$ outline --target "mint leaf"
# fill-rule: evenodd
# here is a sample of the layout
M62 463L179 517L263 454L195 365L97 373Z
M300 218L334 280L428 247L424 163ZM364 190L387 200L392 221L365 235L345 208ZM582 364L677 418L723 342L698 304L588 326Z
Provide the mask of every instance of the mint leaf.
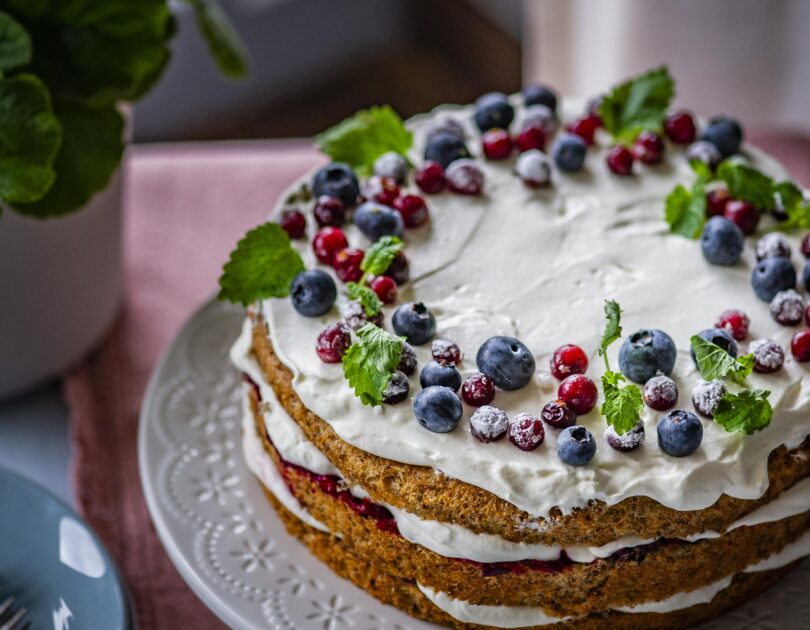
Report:
M348 282L347 287L348 297L353 300L359 301L368 317L371 317L379 313L383 305L374 291L366 286L353 282Z
M713 172L710 166L701 160L693 159L689 161L690 166L697 176L705 182L712 180L714 176Z
M669 74L666 66L662 66L614 87L599 105L599 114L602 119L604 127L616 140L627 143L633 142L641 131L648 130L657 132L661 130L667 110L674 94L674 82Z
M291 284L296 275L304 269L304 264L299 254L292 246L286 232L277 223L266 223L251 230L239 241L228 262L224 265L223 272L219 280L220 290L217 299L248 305L259 299L273 297L286 297L289 293Z
M753 390L744 390L736 394L727 393L721 398L714 413L714 422L720 425L728 432L743 431L749 435L768 426L773 418L773 409L768 399L771 391L755 389Z
M247 74L247 52L231 22L218 3L214 0L186 0L194 9L197 26L207 43L209 51L220 71L227 76L234 78L244 78Z
M640 389L634 385L628 385L624 387L619 386L620 382L625 381L625 377L620 373L606 371L601 378L604 400L600 408L600 412L606 419L607 424L613 427L617 434L622 435L633 428L638 423L644 404Z
M395 236L383 236L370 246L361 263L361 270L370 275L381 275L386 271L397 254L403 247L402 240Z
M667 197L665 203L665 219L669 225L672 232L690 239L697 239L701 234L705 221L706 204L705 191L705 183L703 179L698 179L690 192L682 185L678 185Z
M757 169L745 163L726 160L718 166L716 174L717 178L725 182L732 198L746 201L752 204L760 211L771 210L775 207L774 190L774 183L772 179Z
M787 215L787 219L774 225L769 231L787 231L798 228L805 229L810 229L810 202L805 201L803 192L797 185L789 181L784 181L774 185L774 193L782 207Z
M729 377L741 384L751 372L754 364L753 355L749 354L736 359L718 345L695 335L690 338L691 346L695 353L697 366L702 378L708 381L713 380L721 380Z
M374 161L384 153L391 151L405 155L412 143L412 134L406 129L402 120L388 105L362 110L328 130L316 136L315 141L319 148L334 161L344 162L350 165L361 175L367 175L371 173Z
M29 63L31 56L31 39L24 27L6 12L0 11L0 71L7 71Z
M607 322L603 335L600 349L600 353L605 359L607 368L607 357L606 352L608 347L622 335L622 328L620 324L621 313L621 309L618 303L613 300L605 300L604 312Z
M356 332L360 341L351 345L342 358L344 375L350 385L363 404L375 406L383 403L383 394L392 374L399 363L403 344L403 338L392 335L372 324L366 324Z

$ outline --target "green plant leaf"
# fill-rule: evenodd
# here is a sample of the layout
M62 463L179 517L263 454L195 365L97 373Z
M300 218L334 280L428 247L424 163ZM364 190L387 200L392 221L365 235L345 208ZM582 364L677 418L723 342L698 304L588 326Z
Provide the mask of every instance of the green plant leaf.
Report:
M32 49L30 36L24 27L10 15L4 11L0 11L0 71L7 71L29 63Z
M718 166L716 174L717 178L725 182L732 198L751 202L759 211L771 210L775 207L774 188L774 183L772 179L757 169L747 164L732 160L726 160Z
M59 122L53 112L47 89L36 76L28 74L21 74L8 78L0 78L0 173L0 199L13 204L36 201L46 194L53 184L55 176L53 164L61 143L62 133Z
M88 107L78 104L56 101L54 105L55 113L62 125L63 139L53 167L56 173L56 180L45 196L33 203L26 204L16 203L14 209L23 214L40 218L63 215L84 206L96 192L106 187L119 164L124 150L124 121L119 112L112 106L97 108Z
M610 371L606 371L603 375L601 380L603 388L604 399L599 411L605 418L608 425L613 427L617 434L622 435L633 428L638 422L644 406L642 395L640 389L634 385L629 384L620 388L619 383L626 380L622 374Z
M773 418L773 409L768 399L771 392L766 390L752 389L754 390L744 390L736 394L726 393L719 402L714 412L713 421L729 432L740 431L750 435L768 426Z
M753 355L749 354L736 359L720 346L695 335L690 338L691 347L695 353L697 366L702 378L708 381L715 380L721 380L729 377L741 384L752 371L754 363Z
M403 247L402 240L395 236L383 236L370 246L361 263L361 270L370 275L381 275L386 271L397 254Z
M349 298L360 302L365 312L367 317L372 317L381 311L383 305L374 291L368 287L354 282L347 283L347 293Z
M622 328L620 323L621 315L621 309L618 303L613 300L605 300L604 312L607 320L605 331L604 329L601 345L600 353L605 359L607 368L609 369L607 362L607 348L621 336L622 332Z
M205 40L216 65L223 74L232 78L244 78L248 75L247 51L226 14L216 0L186 0L193 8L198 28Z
M616 140L627 143L633 142L641 131L647 130L660 132L667 110L674 95L674 82L670 75L666 66L661 66L614 87L602 100L599 107L599 114L602 119L604 127Z
M677 185L665 200L665 219L669 225L672 232L690 239L696 239L700 237L705 221L706 206L705 189L705 182L700 178L689 192L683 185Z
M342 358L344 376L364 405L380 405L383 401L383 394L392 374L399 363L404 339L393 335L372 324L366 324L356 332L360 341L351 345Z
M296 275L305 269L299 253L292 247L288 234L277 224L268 222L251 230L239 241L228 262L224 265L223 272L219 280L220 289L218 299L248 305L259 299L274 297L284 297L289 294L291 284Z

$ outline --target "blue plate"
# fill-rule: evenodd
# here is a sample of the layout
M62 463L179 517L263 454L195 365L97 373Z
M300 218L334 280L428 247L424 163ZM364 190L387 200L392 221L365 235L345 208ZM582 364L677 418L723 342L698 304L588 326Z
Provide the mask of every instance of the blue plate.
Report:
M126 592L115 566L95 534L73 510L39 486L4 468L0 468L0 601L8 594L14 595L20 606L28 609L31 628L62 630L70 628L92 628L102 630L130 630L134 628Z

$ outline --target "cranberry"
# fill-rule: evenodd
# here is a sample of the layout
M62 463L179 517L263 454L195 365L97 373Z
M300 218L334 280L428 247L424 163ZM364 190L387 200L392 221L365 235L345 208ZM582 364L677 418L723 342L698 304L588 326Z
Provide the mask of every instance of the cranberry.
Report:
M562 400L558 399L547 403L543 408L541 412L541 417L543 421L550 426L557 429L563 429L576 424L576 413Z
M345 221L345 206L337 197L321 196L316 201L313 211L316 220L319 226L324 227L329 226L340 227Z
M581 374L574 374L564 379L558 389L558 397L571 407L578 416L586 414L592 410L597 402L598 392L596 385L592 380Z
M576 120L569 125L567 130L571 133L581 137L588 146L593 145L596 130L601 126L601 119L596 115L592 114Z
M390 277L399 285L406 283L409 279L409 262L403 251L398 251L389 266L383 274Z
M352 329L356 331L363 327L366 323L371 323L380 328L383 326L384 316L382 310L370 317L366 313L364 308L358 301L349 301L341 310L342 322ZM402 370L401 366L399 369Z
M558 379L562 380L573 374L584 374L587 370L589 362L585 352L578 346L571 344L566 344L556 349L550 361L550 369L552 374Z
M760 219L760 214L756 208L749 202L738 200L730 200L726 205L724 212L724 216L736 224L745 235L753 234L756 229Z
M426 203L422 197L415 195L404 195L394 200L394 207L399 211L402 216L405 226L411 228L418 227L425 224L429 219L429 214Z
M690 112L684 110L680 110L669 115L665 120L664 127L667 136L673 143L680 144L687 144L693 142L696 136L696 126L693 117Z
M296 239L300 238L304 235L306 228L306 220L303 214L296 209L292 208L282 210L279 223L291 239Z
M339 363L352 342L349 328L342 323L336 323L328 326L318 335L315 348L318 356L324 363Z
M607 156L607 164L610 170L615 174L625 176L632 174L634 158L632 153L626 146L617 145L610 149Z
M437 162L428 161L415 172L415 182L422 191L427 194L435 194L445 190L447 183L444 168Z
M519 133L515 139L515 143L518 149L521 153L533 149L543 150L546 142L546 134L540 124L535 123L527 126Z
M659 411L666 411L674 407L677 401L679 392L675 381L669 377L664 375L659 375L653 377L646 382L643 389L643 399L646 405L652 409Z
M521 450L527 451L531 451L537 448L543 443L545 435L543 424L540 419L527 413L521 413L514 417L509 423L508 433L510 441Z
M470 430L472 435L481 442L488 443L501 439L507 432L509 428L509 420L507 414L500 409L487 405L483 405L474 411L470 418Z
M810 258L810 233L806 234L801 241L800 249L802 253L806 258Z
M791 351L795 359L800 362L805 362L810 361L810 330L806 329L796 333L791 340Z
M369 286L375 293L380 300L385 304L391 304L395 302L397 298L397 286L394 280L388 276L382 275L374 278L369 282Z
M461 351L457 344L451 341L444 339L436 339L432 342L431 351L433 358L438 362L444 365L458 365L461 360Z
M660 163L663 158L665 147L664 143L659 135L651 131L644 131L640 133L635 142L632 149L634 157L644 164L652 165Z
M340 228L334 227L325 227L318 231L315 236L312 243L314 252L318 260L322 263L331 265L337 252L349 246L344 232Z
M800 323L805 316L805 308L804 301L800 294L792 289L777 292L769 304L769 309L773 318L777 323L787 326L794 326Z
M748 336L750 321L747 315L742 311L735 309L729 309L722 312L714 322L714 327L726 330L735 340L740 341L744 340Z
M489 159L494 160L501 160L507 158L511 153L513 145L512 140L508 132L503 129L494 128L485 132L482 136L482 147L484 155Z
M461 398L468 404L472 406L478 407L489 404L494 399L495 393L495 388L494 383L490 377L480 373L476 373L465 379L461 388Z
M338 278L344 282L355 282L359 281L363 274L361 266L364 256L364 252L358 249L347 247L337 252L334 257L332 264Z
M367 180L362 188L362 196L368 200L372 200L385 205L391 206L400 193L399 187L395 180L385 177L374 175Z
M709 217L723 215L727 205L731 198L727 190L723 188L711 190L706 194L706 215Z
M769 373L774 372L781 368L784 362L785 357L784 350L775 340L763 338L752 341L749 346L749 350L754 359L754 371L761 373Z
M448 167L446 174L449 189L453 192L460 194L474 196L479 195L482 191L484 183L484 175L476 162L471 159L460 159L451 163Z

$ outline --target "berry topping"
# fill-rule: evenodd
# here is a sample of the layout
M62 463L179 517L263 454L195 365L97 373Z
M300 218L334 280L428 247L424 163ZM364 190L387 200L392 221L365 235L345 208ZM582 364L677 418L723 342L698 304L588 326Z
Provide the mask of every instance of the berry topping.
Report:
M339 363L352 342L349 328L344 323L336 323L328 326L318 335L315 348L318 356L324 363Z
M279 223L291 239L296 239L300 238L304 235L306 228L306 220L303 214L295 208L288 208L281 211Z
M736 341L741 341L747 338L749 330L750 321L747 315L742 311L735 309L729 309L722 312L714 322L714 327L727 331Z
M709 167L713 169L721 162L722 156L717 148L711 143L704 141L698 141L693 143L687 148L686 157L690 162L695 161L701 162Z
M557 429L562 429L575 425L577 417L576 414L568 405L565 401L559 399L548 402L543 408L541 412L541 419L550 426Z
M424 225L429 219L429 214L427 206L424 199L417 195L408 194L397 198L394 202L395 209L399 211L402 216L405 226L409 228L414 228Z
M334 162L318 170L312 180L312 193L317 198L322 196L337 197L347 208L355 205L360 192L358 180L353 170L346 163Z
M337 289L331 276L323 271L318 269L300 272L293 280L290 292L291 300L294 308L299 314L309 317L321 316L330 310L337 297Z
M392 318L392 325L397 335L404 336L407 342L413 345L422 345L434 338L436 325L434 316L424 304L417 302L411 302L400 305L395 311Z
M558 398L567 404L578 416L586 414L592 410L596 404L598 396L597 388L594 382L586 376L578 374L574 374L563 380L558 389Z
M693 142L696 136L696 126L693 117L690 112L683 110L679 110L667 116L664 123L664 128L667 136L674 144L687 144Z
M723 188L718 188L709 191L706 195L706 215L709 217L723 215L727 204L731 199L727 189Z
M744 235L749 235L754 233L759 222L760 218L760 213L753 205L746 201L734 200L730 200L726 205L724 212L724 216L740 228Z
M384 275L391 277L399 285L406 283L409 279L409 263L407 258L401 250L396 252L395 256L384 273Z
M642 131L636 139L632 149L633 156L642 163L650 165L658 164L662 161L665 149L664 143L659 135L651 131Z
M678 388L674 380L668 376L662 375L658 375L653 377L646 382L643 389L643 399L646 405L652 409L659 411L666 411L674 407L677 402L679 393Z
M620 348L619 357L619 364L621 372L630 380L640 384L644 384L653 377L659 374L669 375L674 368L677 352L674 342L668 334L658 329L641 329L626 338Z
M543 443L545 435L543 424L539 418L527 413L520 413L509 421L509 425L508 432L510 441L521 450L530 451L537 449Z
M580 136L568 133L561 136L556 140L552 148L552 156L556 165L561 171L568 172L576 172L582 169L584 165L587 149L586 143Z
M529 85L524 88L522 92L523 100L526 107L541 105L549 108L552 112L556 112L558 100L556 93L549 87L545 85Z
M717 148L724 159L739 152L740 146L743 139L743 131L741 126L738 121L730 117L722 116L710 120L708 124L704 129L701 135L701 140L709 142Z
M743 250L744 238L742 231L729 219L719 216L714 216L707 221L701 235L701 246L704 257L710 264L729 266L737 263Z
M556 114L547 106L540 104L527 107L523 113L521 125L520 129L523 130L531 126L539 125L543 132L546 139L555 133L558 126L558 120Z
M436 339L432 342L431 349L432 355L435 360L440 363L450 365L457 365L461 360L461 352L459 347L452 341L444 339Z
M442 386L447 387L456 392L460 389L462 377L458 370L452 365L442 364L436 361L432 361L422 368L419 379L421 387L426 388L432 386Z
M807 261L804 266L802 272L802 283L805 288L805 290L810 291L810 261Z
M509 391L519 389L526 386L531 379L536 367L535 359L527 347L516 338L507 336L494 336L485 341L478 350L476 358L476 363L480 372L489 376L499 388Z
M626 147L618 144L610 149L607 156L606 161L610 171L617 175L624 176L632 175L633 169L634 157L632 152Z
M701 379L697 382L692 391L692 403L697 412L705 417L712 418L717 407L720 401L727 391L724 383L720 380L705 381Z
M375 160L373 167L374 174L383 177L388 178L401 185L406 181L408 173L408 164L403 156L395 152L386 152Z
M710 328L699 332L697 336L705 340L718 346L727 352L731 357L736 357L738 353L737 344L732 336L727 330L719 328ZM693 348L690 353L692 359L696 364L696 356Z
M539 123L533 123L524 126L515 139L515 144L520 152L526 152L534 149L541 151L545 148L547 134Z
M576 466L580 466L585 465L591 461L596 451L596 443L591 433L583 426L576 425L567 428L562 431L558 437L557 444L557 452L561 461L566 464Z
M753 355L754 361L754 371L761 373L769 373L774 372L781 368L785 359L785 354L783 349L780 344L771 339L764 338L752 341L749 346L749 352Z
M369 288L371 288L383 304L392 304L396 302L398 292L396 283L391 277L383 275L375 277L369 282Z
M400 195L400 190L395 180L388 178L375 175L367 180L362 187L361 193L364 198L387 206L392 206L394 201Z
M359 281L363 274L363 272L360 267L364 257L364 251L353 248L344 248L335 254L333 262L333 267L339 279L345 282L355 282Z
M796 288L796 272L788 258L766 258L758 263L754 268L751 280L754 291L761 300L770 302L779 291Z
M589 115L574 121L568 126L567 131L572 134L576 135L583 139L586 144L590 146L594 143L594 138L596 130L601 126L601 119L595 115Z
M605 433L606 440L611 447L621 452L629 452L635 450L644 443L646 435L644 423L640 420L633 428L621 435L618 434L613 426L608 426Z
M518 158L515 165L515 170L517 174L526 185L532 188L540 188L549 185L551 181L551 164L549 159L541 150L532 149L521 154Z
M486 443L492 442L501 439L507 432L509 428L509 420L506 413L496 407L484 405L474 411L470 418L470 422L471 434L480 441Z
M476 125L482 133L494 128L508 129L514 117L514 110L505 94L498 92L492 92L479 97L476 101L474 119Z
M446 176L449 189L454 192L459 194L475 196L480 194L484 185L484 174L474 160L468 159L456 160L446 169Z
M513 145L511 137L507 130L494 128L485 132L482 136L482 147L484 155L489 159L494 160L501 160L507 158L511 153Z
M414 400L413 407L416 418L420 425L433 432L444 433L452 431L458 424L462 416L463 410L461 402L450 388L439 386L431 386L420 391Z
M757 241L755 250L757 261L767 258L779 257L786 258L790 258L791 254L791 248L786 238L781 233L773 232L765 235Z
M470 158L470 154L463 139L455 135L445 132L438 132L428 138L424 154L424 160L438 163L442 168L446 169L455 160Z
M321 196L317 200L314 206L313 211L316 221L320 227L332 226L337 227L341 226L345 221L345 206L337 197Z
M805 304L802 297L794 289L788 289L777 293L770 302L769 309L773 319L781 325L790 326L798 325L804 317Z
M415 352L411 346L407 342L403 342L399 364L397 367L398 370L409 376L415 373L417 365L417 357Z
M572 374L584 374L587 370L589 362L586 354L580 347L572 344L566 344L557 348L554 352L550 361L550 369L552 374L561 381Z
M369 240L375 241L383 236L388 235L401 237L404 229L404 223L401 214L389 206L374 202L365 202L356 209L354 215L354 223Z
M491 378L483 374L478 373L470 376L465 379L462 385L461 392L462 399L468 404L472 406L478 407L489 404L494 398L495 394L495 385Z
M325 227L317 232L312 242L313 250L318 261L328 265L332 265L336 255L339 251L348 247L348 242L344 233L340 228L334 227Z
M383 402L387 404L395 404L404 401L408 397L410 390L410 382L406 375L402 372L398 370L393 372L389 381L383 393Z
M810 330L805 329L796 333L791 340L791 353L798 362L805 362L810 361Z
M444 169L440 164L436 162L428 161L415 173L415 182L420 189L427 194L435 194L444 190L447 185Z
M807 258L810 258L810 232L802 238L800 246L801 253Z
M466 135L463 125L456 120L448 117L443 117L431 123L431 124L426 134L426 139L429 141L436 135L440 133L446 133L455 136L463 141L465 139Z
M367 315L364 308L359 302L352 301L345 304L341 309L341 314L343 323L353 330L356 331L363 327L366 323L371 323L382 328L384 318L382 310L370 318Z
M693 413L683 410L673 410L662 417L657 426L657 430L659 447L666 453L675 457L682 457L694 453L701 444L703 436L703 427L699 418Z

